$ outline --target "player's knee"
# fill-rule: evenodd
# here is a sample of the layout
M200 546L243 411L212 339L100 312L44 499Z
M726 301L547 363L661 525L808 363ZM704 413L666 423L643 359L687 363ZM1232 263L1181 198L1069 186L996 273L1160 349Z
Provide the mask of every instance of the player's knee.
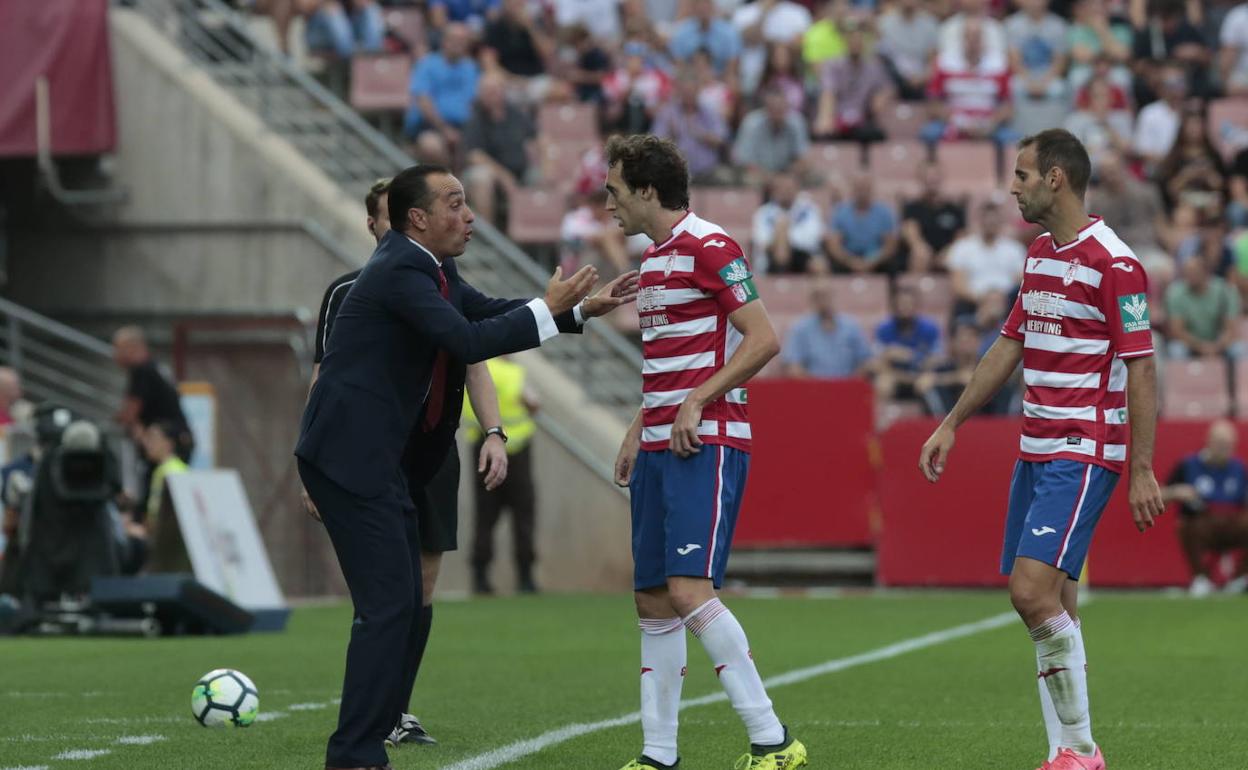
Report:
M658 618L670 616L674 609L665 588L635 591L634 596L638 618Z
M701 606L715 597L714 590L709 580L680 580L676 581L669 581L668 590L671 605L683 618Z
M1037 624L1056 614L1061 605L1053 608L1054 600L1042 586L1034 582L1012 576L1009 587L1011 603L1018 614L1029 626Z

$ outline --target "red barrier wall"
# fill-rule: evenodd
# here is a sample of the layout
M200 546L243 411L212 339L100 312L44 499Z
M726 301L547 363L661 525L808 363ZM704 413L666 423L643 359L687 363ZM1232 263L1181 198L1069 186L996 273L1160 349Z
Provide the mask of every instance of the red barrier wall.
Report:
M917 470L918 451L936 424L934 420L908 421L895 424L882 437L883 466L879 475L884 528L879 543L877 580L883 585L1004 585L1005 579L998 574L1009 481L1017 454L1019 419L982 419L969 421L960 431L943 479L933 486ZM1124 474L1100 522L1089 554L1088 571L1092 585L1145 587L1186 584L1190 578L1175 538L1175 509L1171 506L1155 527L1142 535L1135 529L1127 503L1127 478ZM1208 423L1168 421L1159 426L1155 470L1162 484L1179 458L1203 446Z
M870 385L864 381L768 380L750 383L747 393L754 440L749 481L733 544L745 547L784 546L847 546L871 544L871 513L877 509L875 469L871 461L871 447L874 442L874 400Z

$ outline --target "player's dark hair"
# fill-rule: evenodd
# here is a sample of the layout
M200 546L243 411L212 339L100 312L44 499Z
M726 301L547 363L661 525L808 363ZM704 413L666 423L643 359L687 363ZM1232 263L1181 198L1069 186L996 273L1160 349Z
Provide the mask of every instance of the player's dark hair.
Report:
M650 135L615 136L608 140L606 147L606 155L608 167L620 164L621 177L631 192L653 186L661 207L670 210L683 210L689 208L689 175L686 162L673 142Z
M1060 168L1064 173L1071 189L1080 199L1084 197L1091 174L1091 163L1086 148L1074 135L1064 129L1052 128L1024 138L1018 143L1020 149L1035 145L1038 171L1043 177L1053 168Z
M378 212L378 204L381 196L387 194L390 188L392 178L387 177L378 179L370 188L365 198L365 204L367 213L369 217L376 219Z
M448 168L433 164L419 164L403 170L392 179L389 186L388 211L392 227L402 232L406 226L408 210L415 208L429 210L433 202L434 195L428 183L428 178L434 175L451 173Z

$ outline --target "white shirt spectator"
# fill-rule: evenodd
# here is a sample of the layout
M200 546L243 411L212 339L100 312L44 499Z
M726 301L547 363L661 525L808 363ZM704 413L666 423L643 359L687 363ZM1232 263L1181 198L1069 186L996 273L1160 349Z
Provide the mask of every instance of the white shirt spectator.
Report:
M770 10L762 22L762 35L765 43L791 43L800 39L812 23L812 16L805 7L789 0L779 0ZM743 49L739 64L739 70L743 92L752 94L757 88L766 63L766 45L750 45ZM732 14L732 21L735 27L742 32L758 22L762 13L761 3L754 2L740 7Z
M1235 51L1235 58L1228 74L1228 82L1223 85L1229 87L1236 87L1241 90L1248 89L1248 3L1241 3L1230 11L1224 19L1220 33L1220 45L1228 51Z
M939 21L925 10L918 10L909 19L898 11L894 10L881 16L879 22L879 41L877 52L891 61L901 75L911 79L923 79L928 70L931 55L938 48L940 31Z
M951 245L946 262L952 271L962 272L967 278L967 287L975 297L980 298L991 292L1008 292L1017 287L1022 279L1026 249L1017 241L1010 237L998 236L989 244L977 233L957 240Z
M1163 157L1168 154L1177 137L1182 117L1164 100L1159 99L1147 105L1140 110L1137 120L1133 147L1137 153L1150 157Z
M788 231L790 247L813 255L819 253L823 235L823 217L817 204L806 193L799 193L787 211L775 201L767 202L754 213L752 228L753 258L755 271L765 273L769 260L766 247L774 240L776 222L783 214L789 218Z
M943 22L940 31L940 56L962 59L964 35L965 14L958 13ZM998 20L990 18L983 18L981 24L983 39L983 58L987 60L1005 60L1008 52L1006 34L1003 26Z
M1129 142L1133 136L1133 116L1129 110L1111 110L1103 118L1088 110L1079 110L1069 115L1063 126L1083 143L1089 154L1094 171L1098 164L1099 158L1107 153L1116 151L1115 138L1124 142Z
M555 22L561 29L579 24L584 26L597 40L615 46L622 38L622 29L619 11L620 0L554 0Z

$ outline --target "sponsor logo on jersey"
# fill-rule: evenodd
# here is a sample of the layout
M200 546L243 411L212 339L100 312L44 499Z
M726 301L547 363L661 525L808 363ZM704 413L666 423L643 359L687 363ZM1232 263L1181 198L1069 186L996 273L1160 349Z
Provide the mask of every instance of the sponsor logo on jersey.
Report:
M725 284L731 285L741 283L750 279L752 275L744 259L742 258L737 258L720 270L719 274Z
M661 310L665 308L662 293L665 287L659 286L642 287L639 291L637 299L637 309L639 313Z
M1065 294L1048 291L1034 290L1028 293L1026 304L1033 315L1047 318L1062 319L1061 311L1062 303L1065 299Z
M669 321L668 316L664 313L657 313L657 314L641 317L639 320L641 329L645 329L657 326L661 326L668 325Z
M696 550L703 548L700 544L690 543L682 547L677 547L676 550L678 554L683 556L691 553Z
M727 244L725 241L717 239L713 240L710 240L703 243L703 247L708 248L714 247L717 248L726 248Z
M1141 331L1146 331L1150 329L1150 320L1147 296L1142 293L1118 296L1118 301L1121 313L1121 318L1124 332L1130 333Z
M1056 530L1054 528L1047 526L1039 528L1033 528L1032 531L1033 535L1038 536L1042 536L1048 534L1055 534Z
M1066 444L1069 446L1080 446L1083 438L1079 437L1071 436L1066 438Z
M1124 262L1117 262L1115 263L1111 263L1112 268L1121 270L1128 273L1133 272L1134 266L1128 263Z
M1033 320L1027 320L1026 327L1026 331L1060 336L1063 335L1063 325L1059 322Z

